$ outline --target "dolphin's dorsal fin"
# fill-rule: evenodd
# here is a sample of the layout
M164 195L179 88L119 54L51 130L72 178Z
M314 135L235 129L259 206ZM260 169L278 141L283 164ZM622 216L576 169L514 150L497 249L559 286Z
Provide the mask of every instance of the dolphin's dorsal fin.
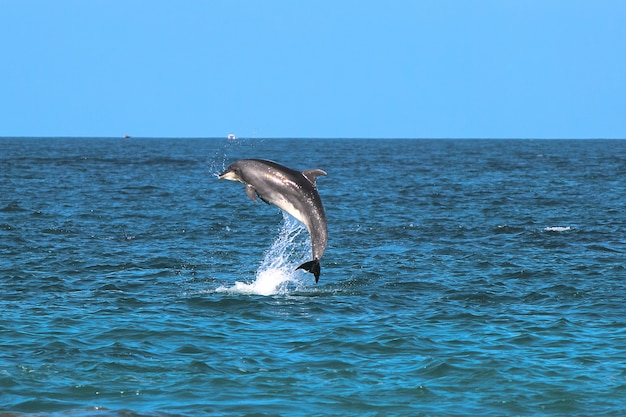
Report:
M245 188L247 196L252 200L252 201L257 202L256 195L256 191L254 187L252 185L246 184Z
M315 185L316 179L319 176L326 176L327 174L326 172L320 169L311 169L303 171L302 172L303 176L309 180L313 185Z

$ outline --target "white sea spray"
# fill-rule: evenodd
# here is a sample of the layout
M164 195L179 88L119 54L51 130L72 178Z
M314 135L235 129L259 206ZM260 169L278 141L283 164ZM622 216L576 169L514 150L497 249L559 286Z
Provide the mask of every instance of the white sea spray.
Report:
M308 259L310 251L310 240L303 224L299 222L289 215L283 212L284 221L278 235L272 245L266 252L263 260L256 271L255 280L249 283L236 281L232 287L219 286L215 292L236 293L267 296L287 293L290 288L302 286L303 284L299 277L303 276L303 272L295 269Z

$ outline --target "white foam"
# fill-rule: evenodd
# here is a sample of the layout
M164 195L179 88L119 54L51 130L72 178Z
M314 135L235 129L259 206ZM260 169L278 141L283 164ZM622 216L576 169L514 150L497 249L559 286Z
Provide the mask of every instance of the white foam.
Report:
M221 286L214 291L250 295L260 295L265 296L288 293L292 287L299 287L302 283L298 278L302 276L304 272L295 270L299 265L308 260L310 251L310 241L304 225L283 212L284 222L278 236L270 248L266 253L264 259L256 272L254 281L249 283L236 281L234 285L229 287Z
M288 282L295 282L291 276L283 270L271 268L257 273L255 281L248 283L236 281L233 286L229 287L222 286L216 289L216 292L224 292L237 294L269 296L288 292Z

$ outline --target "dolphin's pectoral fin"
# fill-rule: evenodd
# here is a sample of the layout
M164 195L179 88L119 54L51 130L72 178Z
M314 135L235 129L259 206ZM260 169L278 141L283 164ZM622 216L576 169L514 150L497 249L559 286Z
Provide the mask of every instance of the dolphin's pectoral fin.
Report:
M303 269L313 274L314 274L316 284L319 280L319 278L321 271L320 263L318 259L314 259L314 260L306 262L297 267L296 270L301 269Z
M246 184L245 188L247 196L252 200L252 201L257 202L256 196L256 192L255 188L251 185L250 184Z
M308 179L311 183L315 185L317 176L326 176L327 174L326 172L320 169L312 169L308 170L302 171L303 176Z

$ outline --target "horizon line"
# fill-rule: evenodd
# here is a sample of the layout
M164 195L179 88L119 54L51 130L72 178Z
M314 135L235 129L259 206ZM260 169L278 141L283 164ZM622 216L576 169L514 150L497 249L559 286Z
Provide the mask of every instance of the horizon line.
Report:
M360 137L356 136L352 137L325 137L303 136L278 136L256 137L243 136L232 138L225 136L134 136L130 135L114 136L37 136L24 135L26 136L0 136L0 139L119 139L123 140L146 139L199 139L214 140L223 139L235 141L236 140L274 140L298 139L311 140L624 140L626 137L577 137L573 138L569 137Z

